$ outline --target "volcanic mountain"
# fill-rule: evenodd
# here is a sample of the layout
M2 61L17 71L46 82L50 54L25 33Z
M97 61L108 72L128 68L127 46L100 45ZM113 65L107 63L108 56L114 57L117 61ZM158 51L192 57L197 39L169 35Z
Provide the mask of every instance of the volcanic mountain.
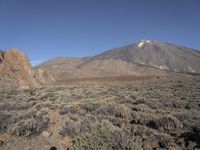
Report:
M109 50L95 56L90 57L78 58L70 58L60 57L50 60L39 65L41 67L43 67L51 71L56 75L57 79L85 78L98 77L104 77L136 75L161 75L170 72L190 73L195 74L200 74L200 51L168 43L164 43L156 41L142 40L137 43L122 47Z

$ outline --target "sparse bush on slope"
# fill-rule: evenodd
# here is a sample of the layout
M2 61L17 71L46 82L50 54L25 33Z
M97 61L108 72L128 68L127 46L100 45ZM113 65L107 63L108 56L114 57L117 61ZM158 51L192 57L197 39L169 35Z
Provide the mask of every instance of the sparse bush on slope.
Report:
M19 136L28 136L38 134L40 133L48 127L49 123L49 121L50 121L48 117L41 113L37 113L36 115L31 118L23 120L18 121L16 124L12 124L9 129L9 133L10 132L13 134L15 134Z
M49 119L45 114L39 112L37 113L33 111L34 112L29 112L25 114L20 116L16 116L7 114L0 114L0 131L8 132L8 133L20 136L28 136L38 134L40 133L47 128L50 120Z
M148 126L155 129L160 129L166 131L173 131L179 128L182 128L183 125L181 124L179 120L178 120L174 117L170 115L166 116L156 119L152 120L150 120Z

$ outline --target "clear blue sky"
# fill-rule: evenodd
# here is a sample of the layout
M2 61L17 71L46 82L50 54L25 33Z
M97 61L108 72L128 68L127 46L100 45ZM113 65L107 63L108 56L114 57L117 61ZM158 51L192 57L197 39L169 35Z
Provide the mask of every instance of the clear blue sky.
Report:
M16 48L21 50L28 54L33 63L37 63L37 61L44 61L57 56L64 56L75 57L93 55L112 48L118 47L136 42L141 39L150 39L178 44L196 49L200 49L200 0L0 0L0 49L7 50L10 48Z

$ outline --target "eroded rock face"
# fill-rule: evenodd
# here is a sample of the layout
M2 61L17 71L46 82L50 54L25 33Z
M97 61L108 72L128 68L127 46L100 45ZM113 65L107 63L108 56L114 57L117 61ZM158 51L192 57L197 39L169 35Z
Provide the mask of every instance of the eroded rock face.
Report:
M34 76L39 83L46 84L51 83L55 81L56 81L56 79L53 73L46 69L46 68L41 67L37 67L33 69L34 73Z
M3 62L4 58L4 56L5 52L1 50L0 51L0 64Z
M15 88L24 89L32 87L35 87L39 85L34 77L32 67L26 54L23 53L16 49L12 49L6 52L0 51L0 80L1 78L0 82L4 82L4 86L7 80L8 81L11 83L13 83L13 85ZM12 84L9 84L9 88L11 88Z

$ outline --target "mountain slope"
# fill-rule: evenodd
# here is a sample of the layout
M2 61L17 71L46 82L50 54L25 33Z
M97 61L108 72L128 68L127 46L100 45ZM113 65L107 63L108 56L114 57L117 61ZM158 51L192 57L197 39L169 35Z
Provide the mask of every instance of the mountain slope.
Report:
M53 59L49 61L39 65L48 69L56 75L58 79L80 78L95 77L101 77L131 75L155 75L166 74L166 72L174 72L193 73L200 74L200 52L192 49L167 43L163 43L156 41L142 40L137 43L119 48L112 49L98 55L92 57L82 58L59 58Z
M149 66L164 70L167 70L179 72L190 72L194 73L196 72L200 73L200 52L187 48L181 46L177 46L170 44L158 42L156 41L143 40L138 43L120 48L110 50L98 55L97 55L89 60L88 62L90 62L94 60L101 60L110 59L121 60L130 63L134 63L142 65Z

